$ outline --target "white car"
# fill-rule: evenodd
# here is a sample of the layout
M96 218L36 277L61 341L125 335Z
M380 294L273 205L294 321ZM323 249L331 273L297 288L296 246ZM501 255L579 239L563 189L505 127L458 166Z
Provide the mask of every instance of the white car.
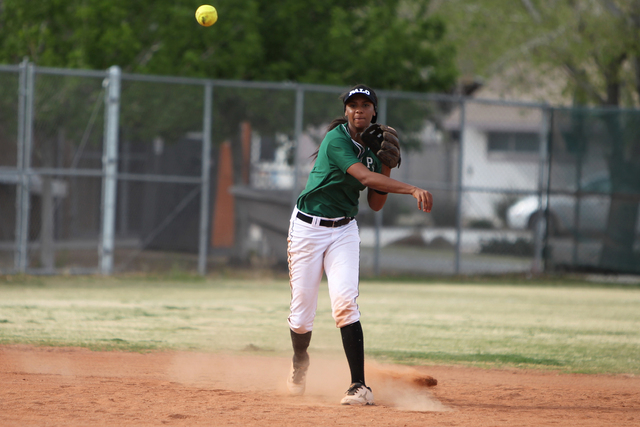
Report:
M608 174L598 174L585 181L581 186L583 194L577 203L578 198L574 195L549 195L549 208L548 229L550 235L561 234L574 230L577 217L580 233L600 233L606 231L610 202L611 184ZM543 219L544 212L539 209L539 198L536 194L519 200L507 210L506 218L508 227L514 229L529 229L533 230L538 220ZM635 229L640 231L640 220Z

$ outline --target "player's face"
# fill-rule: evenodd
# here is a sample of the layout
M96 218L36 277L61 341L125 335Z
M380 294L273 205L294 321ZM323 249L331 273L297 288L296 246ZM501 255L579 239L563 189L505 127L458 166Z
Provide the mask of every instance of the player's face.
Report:
M350 128L358 132L361 132L369 126L373 117L375 114L375 109L373 103L368 98L363 95L355 95L349 99L346 105L345 114L347 118Z

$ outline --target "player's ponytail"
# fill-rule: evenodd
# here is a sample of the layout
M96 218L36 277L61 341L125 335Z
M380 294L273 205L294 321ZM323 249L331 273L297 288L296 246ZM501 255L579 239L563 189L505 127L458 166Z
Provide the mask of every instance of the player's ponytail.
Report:
M327 128L327 132L331 131L333 129L342 124L346 124L348 121L346 117L345 116L341 116L341 117L336 118L329 124Z
M327 133L332 130L338 126L342 124L346 124L348 122L346 118L347 117L339 117L335 119L328 125L327 129ZM310 155L310 159L311 158L315 161L318 155L319 150L319 146L315 151L315 152Z

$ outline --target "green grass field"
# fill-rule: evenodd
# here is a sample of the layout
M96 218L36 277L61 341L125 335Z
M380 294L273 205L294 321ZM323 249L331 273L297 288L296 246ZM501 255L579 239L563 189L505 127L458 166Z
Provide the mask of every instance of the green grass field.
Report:
M488 280L464 283L432 279L427 280L370 280L361 282L359 303L361 308L367 357L385 362L555 369L565 372L640 374L640 287L595 285L576 281L556 283L500 280L492 282ZM185 275L169 277L0 277L0 344L22 344L87 347L93 349L117 349L131 351L162 350L190 350L224 352L254 351L260 354L282 356L291 353L287 323L289 288L287 278L196 278ZM340 335L331 317L326 284L323 284L310 352L317 354L342 354Z

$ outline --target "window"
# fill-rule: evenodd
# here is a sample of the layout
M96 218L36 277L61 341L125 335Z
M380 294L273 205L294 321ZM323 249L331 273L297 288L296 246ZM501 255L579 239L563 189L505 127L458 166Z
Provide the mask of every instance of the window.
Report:
M499 132L488 132L488 153L536 153L539 151L540 137L538 133Z

